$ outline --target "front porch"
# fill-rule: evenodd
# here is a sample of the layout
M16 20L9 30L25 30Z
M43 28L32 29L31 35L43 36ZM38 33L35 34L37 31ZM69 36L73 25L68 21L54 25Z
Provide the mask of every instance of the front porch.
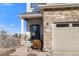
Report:
M39 46L41 46L41 49L43 49L43 18L41 13L39 12L29 12L31 13L23 14L20 15L22 19L21 22L22 20L21 30L22 28L22 32L24 35L23 29L24 31L24 27L23 22L26 21L27 21L27 32L31 33L30 34L26 33L26 39L23 39L23 35L21 39L22 40L22 44L28 45L29 44L30 45L31 43L32 47L30 48L40 48L38 47ZM41 42L41 44L39 43L38 45L38 46L37 46L34 46L38 44L36 42L34 45L33 41L36 40L37 40ZM30 38L27 38L28 37ZM27 48L28 50L28 47Z

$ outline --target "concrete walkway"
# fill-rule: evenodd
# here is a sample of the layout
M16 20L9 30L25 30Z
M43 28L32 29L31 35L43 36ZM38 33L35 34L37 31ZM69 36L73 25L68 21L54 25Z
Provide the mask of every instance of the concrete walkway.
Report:
M15 52L9 55L14 56L26 56L27 50L26 51L27 46L22 46L19 48L17 48Z
M50 55L46 52L42 52L37 50L33 50L27 51L27 48L26 50L27 46L23 46L21 47L16 49L16 52L15 52L9 55L14 56L47 56Z

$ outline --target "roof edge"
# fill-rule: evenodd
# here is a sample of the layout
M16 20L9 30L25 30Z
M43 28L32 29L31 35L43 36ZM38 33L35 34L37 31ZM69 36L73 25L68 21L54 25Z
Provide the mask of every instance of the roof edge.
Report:
M45 9L54 8L58 8L71 7L79 7L79 4L75 4L69 3L71 4L66 3L60 4L62 3L56 4L52 4L54 3L50 4L44 5L39 5L40 9Z

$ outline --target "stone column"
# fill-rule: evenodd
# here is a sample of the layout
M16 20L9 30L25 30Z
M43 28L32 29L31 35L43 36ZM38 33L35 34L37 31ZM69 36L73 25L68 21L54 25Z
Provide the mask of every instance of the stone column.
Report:
M44 37L43 38L43 50L46 51L51 51L52 49L52 20L51 22L50 18L47 13L43 13L43 33Z
M52 49L52 31L51 33L52 29L44 28L44 37L43 42L44 48L43 46L44 49L42 50L47 51L51 51Z

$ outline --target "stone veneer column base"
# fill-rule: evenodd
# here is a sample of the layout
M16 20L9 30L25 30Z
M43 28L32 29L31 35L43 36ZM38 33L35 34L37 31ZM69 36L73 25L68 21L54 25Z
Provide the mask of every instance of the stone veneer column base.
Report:
M21 36L21 45L25 45L25 37L23 33Z

